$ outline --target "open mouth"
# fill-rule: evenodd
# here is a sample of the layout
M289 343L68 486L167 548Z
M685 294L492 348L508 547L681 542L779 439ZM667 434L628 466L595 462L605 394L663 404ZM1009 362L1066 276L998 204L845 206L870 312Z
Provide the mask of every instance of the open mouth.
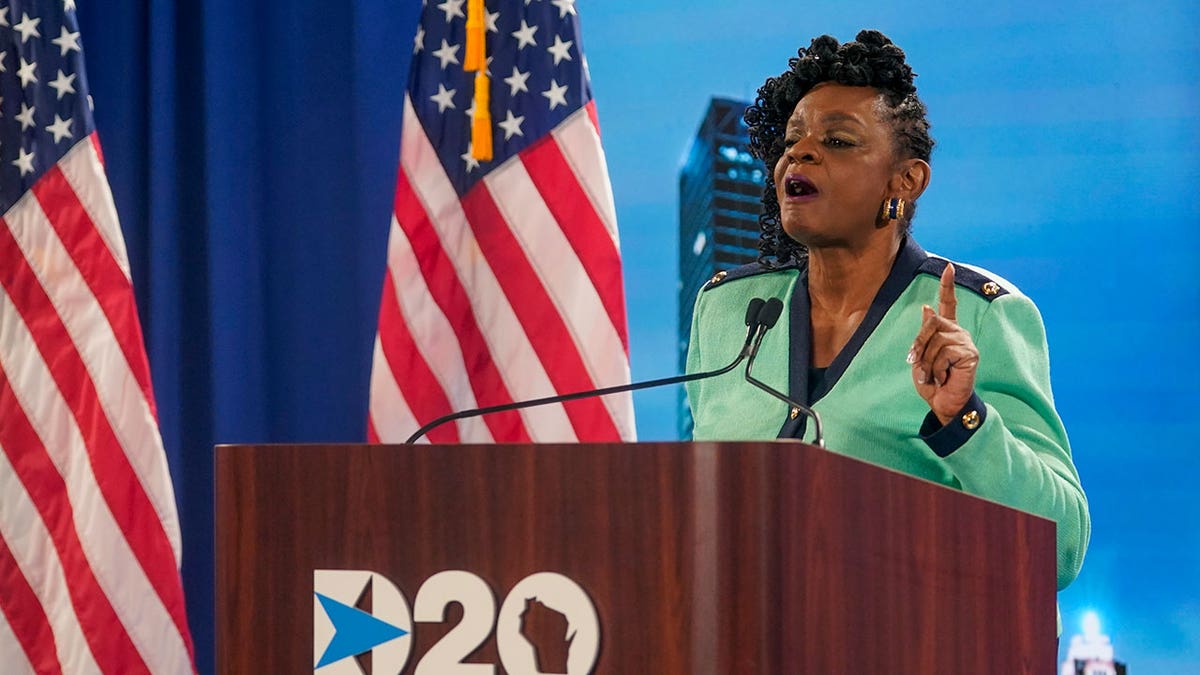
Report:
M788 175L784 181L784 189L786 197L793 198L814 197L820 192L810 180L803 176L797 175Z

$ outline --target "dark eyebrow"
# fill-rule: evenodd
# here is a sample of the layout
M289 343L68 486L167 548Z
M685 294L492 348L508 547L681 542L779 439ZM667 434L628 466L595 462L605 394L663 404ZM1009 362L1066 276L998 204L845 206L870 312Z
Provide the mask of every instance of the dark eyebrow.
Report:
M821 122L827 125L840 122L848 122L861 127L864 125L858 117L844 112L831 112L821 117ZM802 116L793 115L788 119L786 128L790 129L796 126L804 126L805 122Z
M863 123L855 116L846 113L834 112L826 115L822 118L822 121L827 124L838 122L850 122L863 127Z

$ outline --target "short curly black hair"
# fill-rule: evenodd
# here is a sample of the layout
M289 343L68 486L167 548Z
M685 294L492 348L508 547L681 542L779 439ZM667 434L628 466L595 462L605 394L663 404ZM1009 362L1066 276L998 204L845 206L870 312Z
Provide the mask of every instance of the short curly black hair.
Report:
M895 138L897 155L901 159L918 158L928 162L934 145L924 103L918 98L913 81L915 74L905 60L905 53L882 33L875 30L861 30L854 41L841 44L833 36L825 35L813 39L809 47L799 49L796 57L789 59L789 69L777 77L769 78L758 90L755 102L745 110L744 119L748 126L751 152L766 163L766 183L762 198L763 210L760 216L760 263L772 267L795 262L806 255L806 248L785 234L779 221L780 212L773 175L775 166L785 150L784 139L787 122L801 98L819 83L830 82L852 86L871 86L882 94ZM908 205L909 221L916 205Z

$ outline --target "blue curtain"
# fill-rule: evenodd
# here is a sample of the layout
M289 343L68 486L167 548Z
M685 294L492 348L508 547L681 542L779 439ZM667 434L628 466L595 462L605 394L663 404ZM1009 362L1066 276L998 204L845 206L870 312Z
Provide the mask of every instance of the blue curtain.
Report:
M261 3L221 0L193 3L156 0L79 3L82 40L107 169L126 238L184 536L183 577L200 672L213 672L213 445L219 443L364 440L369 372L396 168L404 86L420 4L414 0Z

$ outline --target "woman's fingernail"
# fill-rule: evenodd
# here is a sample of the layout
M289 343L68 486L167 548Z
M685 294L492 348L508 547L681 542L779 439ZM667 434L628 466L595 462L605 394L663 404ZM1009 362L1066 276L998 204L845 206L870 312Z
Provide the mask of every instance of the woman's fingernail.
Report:
M911 365L915 363L917 358L915 348L909 351L906 357L906 362Z

